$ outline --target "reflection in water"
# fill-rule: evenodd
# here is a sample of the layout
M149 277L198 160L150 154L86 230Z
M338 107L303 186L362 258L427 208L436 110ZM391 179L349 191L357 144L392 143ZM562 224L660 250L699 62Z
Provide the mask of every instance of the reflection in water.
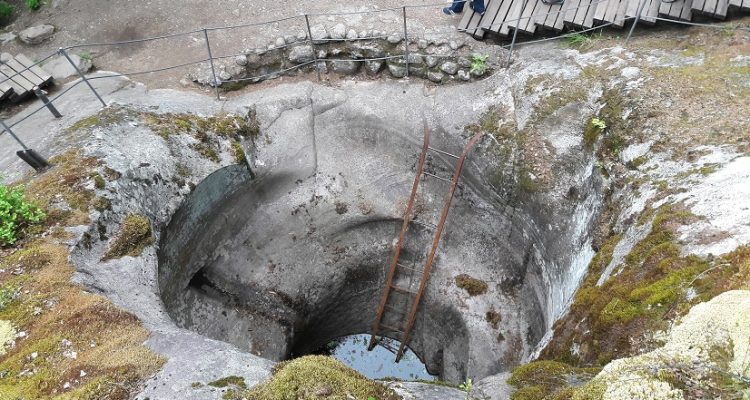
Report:
M327 344L320 352L332 356L371 379L390 378L397 378L403 380L432 380L436 378L429 374L424 365L415 354L408 347L399 363L395 363L395 354L399 346L400 342L387 338L381 339L378 345L371 351L367 351L367 346L370 336L369 334L358 334L335 339Z

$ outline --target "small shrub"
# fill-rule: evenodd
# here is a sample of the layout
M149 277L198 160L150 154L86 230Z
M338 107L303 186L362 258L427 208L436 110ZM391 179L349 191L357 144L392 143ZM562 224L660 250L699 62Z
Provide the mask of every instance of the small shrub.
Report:
M0 184L0 246L5 246L14 244L18 239L23 229L32 224L40 222L45 218L45 214L35 204L25 201L23 188L8 188L7 186Z
M486 293L488 287L487 283L479 279L474 278L466 274L461 274L455 277L456 286L467 291L470 296L475 296L480 295Z
M151 229L150 221L145 216L132 214L125 218L120 232L114 243L104 257L103 260L118 258L128 255L134 257L139 256L142 252L144 248L152 244L154 240Z
M488 55L474 54L471 57L471 66L470 73L474 74L478 76L482 75L486 72L488 68L487 61L489 57Z
M15 10L14 6L9 4L5 1L0 1L0 18L9 18L13 14Z
M26 0L25 3L28 9L33 10L38 10L41 6L41 1L39 0Z

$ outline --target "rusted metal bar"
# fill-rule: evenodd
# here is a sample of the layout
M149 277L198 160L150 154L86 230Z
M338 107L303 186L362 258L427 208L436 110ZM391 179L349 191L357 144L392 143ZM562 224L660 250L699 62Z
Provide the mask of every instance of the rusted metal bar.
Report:
M407 206L404 214L402 227L399 236L394 252L394 255L386 279L384 291L376 313L376 315L372 330L371 337L367 350L372 350L377 343L376 339L387 300L392 286L395 273L400 254L411 219L418 188L422 175L429 145L429 140L430 136L426 121L424 122L423 145L417 167L416 174Z
M466 159L471 149L484 134L482 131L473 136L465 146L461 155L456 164L453 175L447 199L443 208L441 215L433 241L431 249L426 261L419 288L412 306L396 358L396 362L399 362L407 346L418 309L420 301L427 283L434 259L451 205L454 194Z

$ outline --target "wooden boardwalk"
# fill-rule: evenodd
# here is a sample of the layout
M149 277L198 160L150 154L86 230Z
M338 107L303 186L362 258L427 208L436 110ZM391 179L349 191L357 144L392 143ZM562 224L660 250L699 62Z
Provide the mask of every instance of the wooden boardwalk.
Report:
M566 28L583 30L606 24L611 24L616 27L622 27L638 15L638 10L642 5L641 21L654 24L658 18L690 21L696 13L713 18L725 19L730 8L750 12L750 0L675 0L670 2L661 0L567 0L561 5L547 5L538 0L485 0L486 10L484 17L477 14L467 5L457 29L482 39L488 30L503 36L507 36L517 29L519 33L533 35L538 29L559 32Z
M33 93L35 87L43 87L49 84L52 80L52 76L41 68L35 65L29 58L22 54L18 54L4 64L0 66L0 101L7 99L14 102L18 101Z

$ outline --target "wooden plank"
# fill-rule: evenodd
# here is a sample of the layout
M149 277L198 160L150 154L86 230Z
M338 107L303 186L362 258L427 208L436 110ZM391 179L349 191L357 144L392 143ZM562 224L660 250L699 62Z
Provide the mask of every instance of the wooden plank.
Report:
M587 29L592 28L594 25L594 19L595 11L598 6L599 5L595 2L591 2L593 3L590 3L587 11L585 15L584 20L583 27Z
M717 2L716 0L705 0L703 7L701 11L703 14L712 15L715 13Z
M503 34L501 27L508 26L503 22L508 18L512 5L512 1L508 0L503 1L495 2L495 4L500 3L497 7L497 12L496 12L492 22L492 30L499 33L499 34ZM504 34L507 36L508 32L507 29Z
M742 6L742 0L730 0L728 5L739 8Z
M611 0L608 4L607 8L603 22L610 23L614 23L616 18L617 11L620 5L620 3L628 0Z
M510 31L511 25L510 27L511 20L518 18L520 15L521 9L525 0L513 0L509 11L501 26L500 35L508 35Z
M481 29L490 31L495 32L499 32L500 28L500 25L494 25L495 21L498 17L498 14L502 4L506 2L499 0L491 0L486 3L486 10L485 15L480 22Z
M23 96L27 91L31 91L33 89L34 85L29 81L22 76L15 73L11 68L6 65L0 66L0 71L4 73L8 77L10 77L11 81L15 83L21 90L20 91L14 87L14 91L15 90L19 96Z
M19 97L26 93L26 90L15 82L14 80L10 79L3 69L3 65L0 69L0 81L10 86L15 94L15 96Z
M51 74L50 74L39 66L37 65L24 55L19 53L15 57L16 60L25 67L29 67L30 71L37 75L41 80L45 82L49 82L52 78Z
M582 0L579 5L576 11L575 17L572 24L576 27L582 27L584 23L585 16L589 6L590 6L590 0Z
M692 3L696 0L684 0L683 6L680 13L679 18L679 19L687 21L691 21L692 19Z
M469 16L469 22L467 26L467 33L472 34L473 37L483 38L485 29L480 26L482 26L481 21L483 17L469 8L468 3L464 9L464 16Z
M729 5L727 0L717 0L716 9L714 15L722 19L725 19L727 15L728 7Z
M643 21L652 24L656 23L656 17L658 17L659 7L662 0L649 0L649 3L644 9L642 16Z
M670 11L674 3L675 2L669 2L659 1L660 4L658 14L662 17L670 17Z
M630 2L635 1L637 2L639 0L621 0L621 1L615 15L614 19L613 19L615 27L623 27L627 21L625 20L626 14L626 10Z
M565 23L564 18L565 20L565 12L564 5L566 4L562 4L559 12L557 13L555 21L553 25L553 29L558 32L560 32L564 29Z
M564 4L565 5L564 23L569 26L574 26L575 18L579 7L582 0L570 0L566 0ZM607 0L610 1L615 1L613 0Z
M706 2L706 0L694 0L691 5L691 9L695 11L702 12L703 9Z
M604 20L609 1L605 1L598 3L595 12L594 19L595 23L596 23L600 24L604 22Z
M552 4L548 5L545 5L543 13L542 8L538 8L535 12L535 16L534 20L537 26L548 29L552 29L556 17L562 5L558 4Z
M44 81L14 59L6 61L6 65L17 73L18 73L33 85L32 88L40 85L44 83Z
M530 22L534 24L535 28L544 25L545 21L549 15L552 11L551 9L551 5L542 3L541 1L537 1Z
M11 96L15 93L13 89L7 82L2 82L4 83L0 83L0 100L4 100L6 98Z
M533 19L534 11L537 5L538 4L542 4L541 1L535 0L530 0L526 2L523 14L518 26L521 31L531 35L535 33L536 26Z
M469 34L473 34L474 32L469 30L468 26L469 27L471 20L473 17L472 13L464 12L466 13L463 13L460 21L458 25L459 29L464 31Z

